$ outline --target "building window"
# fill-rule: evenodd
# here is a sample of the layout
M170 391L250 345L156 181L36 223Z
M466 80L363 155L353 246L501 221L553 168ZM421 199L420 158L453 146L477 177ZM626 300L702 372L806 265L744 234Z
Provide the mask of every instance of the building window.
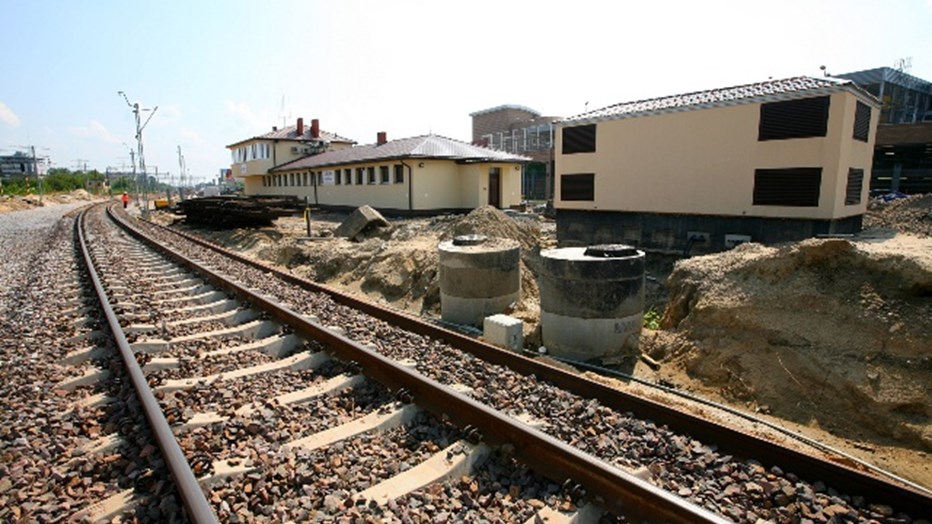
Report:
M815 207L819 204L822 168L759 169L755 170L755 175L753 193L753 205L770 206Z
M830 96L812 98L761 104L759 128L759 141L815 137L826 137L829 111Z
M395 164L394 167L394 184L404 184L404 166L401 164Z
M861 203L861 199L863 184L864 170L862 169L849 168L847 181L845 201L845 205L856 205Z
M344 180L347 186L352 184L352 173L350 169L345 169L344 168L343 173Z
M853 138L864 142L868 142L871 114L871 109L868 105L858 101L856 107L854 126L853 133Z
M356 169L356 185L363 185L364 181L365 169L361 167L357 168Z
M372 185L376 184L375 166L371 166L367 168L367 176L368 184Z
M389 166L379 166L380 178L380 184L391 184L390 177Z
M342 183L342 175L340 169L335 169L334 172L333 180L335 185L341 185Z
M562 154L568 154L596 152L596 124L569 127L562 128Z
M323 182L323 175L322 171L318 171L316 174L316 184L317 186L321 186Z
M560 180L561 184L560 198L564 201L594 201L594 173L587 173L585 174L566 174L562 175Z

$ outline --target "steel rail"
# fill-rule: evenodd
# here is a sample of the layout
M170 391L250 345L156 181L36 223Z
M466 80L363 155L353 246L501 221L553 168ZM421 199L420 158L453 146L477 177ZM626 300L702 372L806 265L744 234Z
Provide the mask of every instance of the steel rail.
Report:
M199 524L215 523L219 521L204 495L199 484L156 400L137 361L112 307L89 250L84 230L85 209L74 223L85 266L92 282L101 308L104 312L125 367L147 420L155 437L167 467L174 480L189 520Z
M726 519L647 482L630 473L598 459L414 371L270 299L240 285L221 274L148 237L128 224L122 224L128 233L222 289L235 295L283 324L290 326L297 334L316 340L345 360L356 362L367 375L391 389L409 391L417 405L442 417L447 417L461 428L470 425L480 430L483 440L493 444L511 444L514 449L514 455L540 474L560 482L569 479L582 485L601 507L627 517L652 521L684 523L728 523Z
M740 458L754 459L768 466L777 466L804 479L819 480L851 496L860 495L875 503L884 504L913 515L925 515L932 506L932 498L926 493L909 486L900 485L840 462L832 462L740 430L699 417L678 408L670 406L617 389L565 370L491 345L459 333L431 324L411 315L363 300L252 259L190 234L153 223L147 224L185 239L307 290L328 295L337 303L350 307L406 330L443 341L454 347L491 363L505 366L519 373L537 378L584 397L597 399L609 407L622 411L629 411L637 416L716 445L719 449ZM112 210L107 209L113 219L122 222Z

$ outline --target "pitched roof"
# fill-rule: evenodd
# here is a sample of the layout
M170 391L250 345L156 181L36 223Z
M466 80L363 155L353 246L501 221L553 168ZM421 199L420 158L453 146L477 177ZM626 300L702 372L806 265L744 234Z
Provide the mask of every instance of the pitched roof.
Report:
M228 148L236 146L240 144L254 140L277 140L296 141L300 142L324 140L332 143L337 142L356 144L354 140L329 132L322 130L319 131L319 137L315 138L311 136L311 125L305 125L303 134L299 136L297 132L297 126L295 125L274 130L265 134L238 141L227 146Z
M531 158L490 149L432 134L389 141L382 145L370 144L328 151L324 153L305 157L273 168L271 171L282 171L372 161L409 158L442 159L470 162L491 161L514 162L528 162Z
M684 94L620 103L564 119L561 123L579 123L628 118L667 113L737 105L793 99L845 90L853 91L879 108L879 104L874 97L851 82L830 78L803 77L805 76L761 82L732 87L707 90Z

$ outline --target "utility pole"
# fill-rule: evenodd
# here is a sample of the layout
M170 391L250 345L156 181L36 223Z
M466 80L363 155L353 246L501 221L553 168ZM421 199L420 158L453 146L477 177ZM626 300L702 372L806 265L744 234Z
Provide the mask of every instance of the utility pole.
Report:
M152 109L141 109L139 103L130 103L126 94L122 90L117 93L122 96L129 107L133 110L136 126L136 134L139 162L139 170L144 178L143 193L144 199L143 218L148 218L148 183L145 164L142 132L157 110L158 106ZM140 111L152 111L144 123L141 123Z
M134 185L134 196L137 207L139 204L139 183L137 173L135 157L135 152L131 149L128 151L130 152L132 169Z
M184 202L184 196L183 191L185 176L185 162L180 145L177 148L179 167L179 200Z
M41 207L43 199L43 193L41 181L41 177L39 167L37 160L34 146L30 146L33 161L33 165L36 172L36 179L37 189L39 197L39 204Z

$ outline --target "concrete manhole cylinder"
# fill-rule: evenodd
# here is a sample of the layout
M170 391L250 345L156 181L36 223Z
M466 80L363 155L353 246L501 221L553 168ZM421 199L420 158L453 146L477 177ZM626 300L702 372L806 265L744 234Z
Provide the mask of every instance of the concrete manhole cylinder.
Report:
M587 247L572 247L541 251L540 289L541 333L543 344L551 355L578 360L585 360L637 353L643 318L644 301L645 253L630 246L614 244Z
M441 309L441 316L444 321L467 325L481 326L485 317L502 312L520 297L520 246L518 242L510 239L490 238L480 235L463 235L439 244L439 274Z

